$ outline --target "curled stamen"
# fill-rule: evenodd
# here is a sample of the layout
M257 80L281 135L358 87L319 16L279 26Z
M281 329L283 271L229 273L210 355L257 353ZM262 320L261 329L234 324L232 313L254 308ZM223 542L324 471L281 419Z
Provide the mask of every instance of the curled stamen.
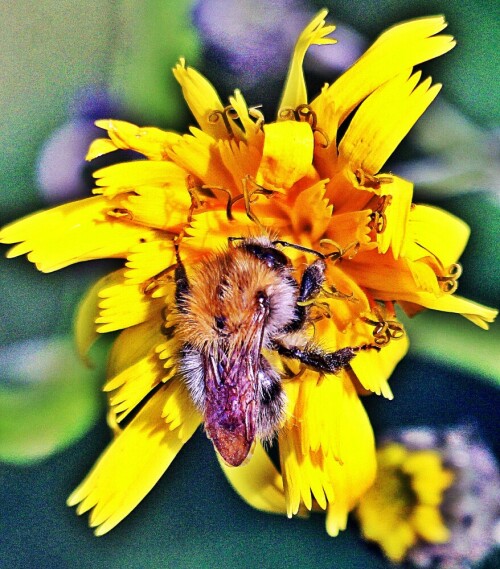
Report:
M257 128L255 129L257 130L262 129L265 121L265 118L263 114L259 109L257 106L256 106L248 108L248 112L249 116L253 118L257 119L255 124Z
M314 131L312 132L320 134L324 139L324 142L319 145L323 148L327 148L330 144L330 140L329 137L326 132L322 129L318 127L312 130Z
M403 325L400 323L396 321L387 321L388 331L390 338L396 340L401 338L405 335L405 331Z
M458 263L454 263L445 269L441 260L431 251L420 243L415 241L415 244L423 249L433 257L444 274L442 275L436 275L437 280L442 291L448 294L454 293L458 287L458 280L463 271L462 266Z
M376 345L381 346L385 346L392 340L397 340L403 338L405 335L405 331L403 325L399 322L395 320L383 320L379 315L380 320L372 320L368 318L363 319L366 323L375 327L372 333Z
M187 224L191 223L193 214L195 210L201 208L205 203L206 199L216 199L216 192L222 192L227 196L226 209L227 216L229 220L233 219L231 208L232 195L230 190L221 186L205 185L199 185L193 176L189 175L186 179L186 187L191 199L191 205L188 213Z
M280 109L278 115L279 119L284 120L299 120L297 117L294 109L290 107L282 107L284 108Z
M301 121L302 119L310 124L313 131L316 129L317 121L317 117L316 113L312 110L310 106L306 104L301 104L296 108L294 113L297 121Z
M332 240L327 238L325 238L320 240L320 246L323 247L332 246L337 250L330 253L325 254L325 258L334 261L340 260L346 258L348 260L352 260L358 252L360 248L360 243L356 241L350 243L343 249L339 244Z
M310 299L308 300L302 301L298 301L296 302L297 306L305 307L314 304L315 300L316 299Z
M452 294L457 290L458 286L458 280L461 275L463 271L462 266L458 263L453 263L447 270L448 275L438 276L437 275L437 279L440 285L442 291L448 294Z
M376 344L363 344L361 345L353 348L351 349L355 352L371 350L373 349L377 351L377 352L381 350L381 346Z
M217 122L221 117L223 121L227 131L230 137L232 138L234 137L234 133L229 120L234 120L238 118L238 115L234 108L230 105L228 105L222 110L212 110L208 117L208 121L213 124Z
M125 208L113 208L106 211L106 215L110 217L113 217L119 219L126 219L132 221L133 219L133 215L131 211Z

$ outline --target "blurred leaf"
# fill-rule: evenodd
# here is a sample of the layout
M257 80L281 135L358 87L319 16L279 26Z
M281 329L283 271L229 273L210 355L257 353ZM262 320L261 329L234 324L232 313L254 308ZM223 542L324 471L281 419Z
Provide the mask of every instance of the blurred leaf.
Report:
M0 224L40 205L34 181L34 167L40 146L54 128L64 122L67 116L67 105L76 91L90 84L105 83L109 75L111 38L116 34L113 29L117 24L115 3L108 0L98 3L88 0L52 2L34 2L22 0L14 3L2 4L2 25L0 29L0 115L2 119L2 137L5 143L0 154Z
M498 347L500 343L500 329L498 325L492 323L490 331L485 331L473 325L460 316L428 311L418 315L412 320L404 323L410 339L411 353L415 354L447 364L453 367L457 367L474 375L479 375L500 387L500 360L498 356Z
M197 64L199 48L197 36L191 24L191 1L175 2L166 2L162 0L146 0L142 2L131 0L122 0L119 18L123 26L115 43L115 58L111 81L113 90L129 112L140 117L140 121L163 125L170 128L182 126L186 111L180 88L174 78L171 70L180 57L185 57L189 65Z
M97 420L101 407L102 398L99 387L102 381L106 350L104 345L94 352L93 361L100 362L92 369L88 369L79 360L75 350L72 338L56 337L50 339L32 340L3 347L0 352L0 461L21 465L38 461L69 445L82 437Z
M410 134L410 140L427 155L424 159L407 161L394 166L394 170L401 176L414 181L416 198L443 199L466 192L477 191L489 191L494 195L499 193L500 164L497 158L500 154L500 138L499 133L489 131L478 126L461 113L458 108L441 98L435 102L419 120Z

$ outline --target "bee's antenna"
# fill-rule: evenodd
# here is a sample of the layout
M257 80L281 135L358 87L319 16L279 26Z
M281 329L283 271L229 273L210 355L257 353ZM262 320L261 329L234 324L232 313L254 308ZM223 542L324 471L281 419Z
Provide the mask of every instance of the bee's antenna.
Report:
M272 242L272 245L280 245L283 247L290 247L300 251L316 255L318 257L321 259L326 259L327 255L313 249L308 248L301 245L295 244L288 242L280 240L276 240Z

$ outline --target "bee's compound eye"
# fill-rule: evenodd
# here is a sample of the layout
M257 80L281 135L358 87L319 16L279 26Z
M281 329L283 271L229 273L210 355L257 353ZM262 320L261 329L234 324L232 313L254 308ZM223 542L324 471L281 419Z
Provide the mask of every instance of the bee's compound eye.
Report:
M270 268L277 268L286 267L289 263L288 259L284 253L273 247L265 247L254 243L245 244L244 248L249 252L262 261Z
M217 329L219 330L223 330L225 326L226 322L226 318L223 316L216 316L214 320L215 320L215 324Z

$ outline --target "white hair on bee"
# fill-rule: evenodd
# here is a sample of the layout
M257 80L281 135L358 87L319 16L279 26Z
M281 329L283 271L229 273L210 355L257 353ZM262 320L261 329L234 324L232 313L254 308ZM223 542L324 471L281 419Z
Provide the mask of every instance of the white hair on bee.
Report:
M186 385L196 408L203 414L205 405L205 395L204 376L202 356L199 352L185 345L181 350L180 365L180 372L185 381Z

